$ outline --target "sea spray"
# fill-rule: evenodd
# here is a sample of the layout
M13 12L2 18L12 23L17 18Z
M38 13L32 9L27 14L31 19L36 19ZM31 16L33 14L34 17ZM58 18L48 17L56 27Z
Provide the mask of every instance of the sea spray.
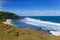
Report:
M38 20L31 18L24 18L24 20L21 20L27 24L33 25L38 27L42 27L41 28L46 30L50 30L50 34L51 32L52 34L57 36L60 35L59 32L60 34L60 32L57 31L60 31L60 24L59 23L55 23L46 21Z

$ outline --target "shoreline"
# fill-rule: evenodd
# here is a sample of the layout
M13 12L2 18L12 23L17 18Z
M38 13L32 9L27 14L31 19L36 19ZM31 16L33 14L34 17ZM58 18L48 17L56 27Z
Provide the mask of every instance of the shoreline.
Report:
M8 19L4 22L2 23L6 24L11 25L11 21L13 20L9 19Z
M12 23L12 19L8 19L4 22L2 23L5 24L10 25L16 27L18 26L16 26L13 24ZM56 32L51 32L51 34L56 36L60 36L59 34L56 34Z
M8 19L4 22L3 23L3 24L12 25L10 26L15 26L16 28L16 26L12 24L12 19Z

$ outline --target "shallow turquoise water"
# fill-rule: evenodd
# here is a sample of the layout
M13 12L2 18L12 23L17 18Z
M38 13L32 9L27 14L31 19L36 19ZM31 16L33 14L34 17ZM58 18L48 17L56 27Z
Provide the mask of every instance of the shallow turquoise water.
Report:
M17 19L12 21L12 25L13 24L19 28L27 28L39 31L40 32L46 33L47 34L51 34L50 31L55 31L56 31L58 30L54 30L52 27L52 29L50 28L46 29L43 28L39 26L39 27L34 25L26 24L27 23L23 22L24 18L20 19ZM27 18L32 18L33 19L46 21L50 22L59 23L60 25L60 16L30 16ZM48 30L50 29L51 29L51 30ZM59 29L59 31L60 31L60 30Z

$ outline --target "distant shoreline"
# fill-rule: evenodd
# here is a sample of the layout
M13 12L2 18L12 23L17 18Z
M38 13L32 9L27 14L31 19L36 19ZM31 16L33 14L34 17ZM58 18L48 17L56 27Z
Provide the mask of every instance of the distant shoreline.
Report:
M11 21L13 20L10 19L6 19L6 21L2 23L6 24L11 25Z
M15 26L16 28L16 26L12 24L12 19L8 19L4 22L3 23L3 24L12 25L10 26Z

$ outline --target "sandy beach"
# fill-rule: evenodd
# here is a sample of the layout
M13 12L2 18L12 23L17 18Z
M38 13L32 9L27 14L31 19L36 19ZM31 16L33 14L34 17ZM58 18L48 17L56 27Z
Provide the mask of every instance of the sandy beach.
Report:
M11 19L7 19L4 23L3 21L4 24L12 25L11 22L12 20Z

